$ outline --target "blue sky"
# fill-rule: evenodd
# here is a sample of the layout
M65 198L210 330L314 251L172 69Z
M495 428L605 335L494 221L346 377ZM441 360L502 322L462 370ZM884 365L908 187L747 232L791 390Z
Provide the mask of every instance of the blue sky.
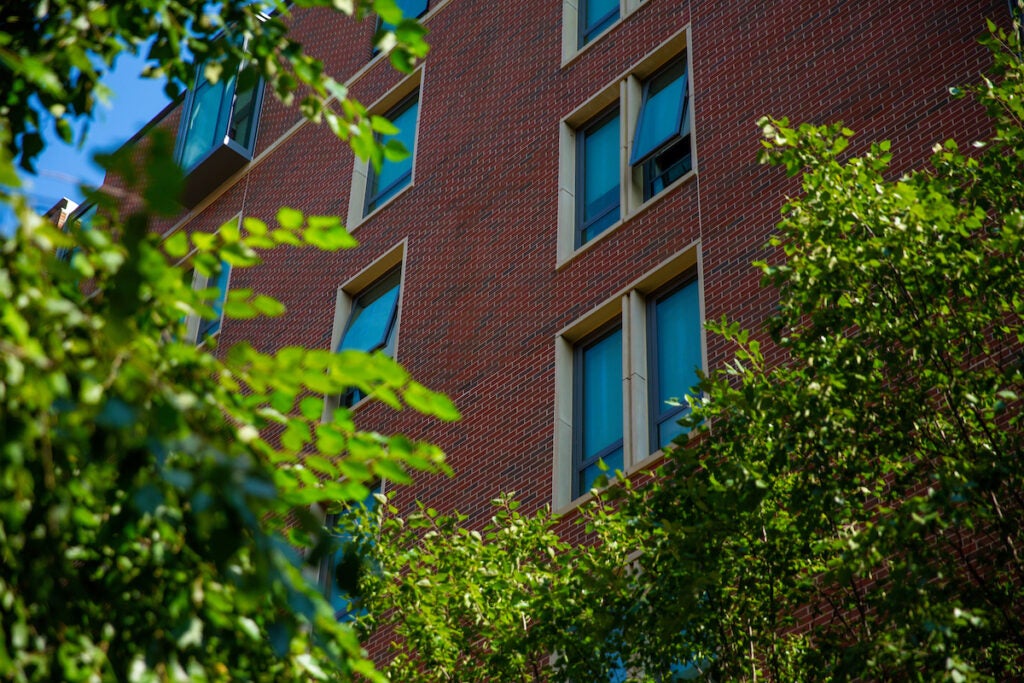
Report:
M94 153L115 150L165 107L168 101L163 92L163 81L140 78L145 62L141 57L122 55L117 61L114 68L102 81L114 91L111 101L98 105L83 148L63 143L55 133L51 121L45 130L46 148L37 161L37 176L22 172L23 190L28 194L33 205L41 212L49 208L65 196L79 203L83 196L79 185L98 186L103 182L103 172L93 161ZM12 217L4 211L0 211L0 232L8 232Z

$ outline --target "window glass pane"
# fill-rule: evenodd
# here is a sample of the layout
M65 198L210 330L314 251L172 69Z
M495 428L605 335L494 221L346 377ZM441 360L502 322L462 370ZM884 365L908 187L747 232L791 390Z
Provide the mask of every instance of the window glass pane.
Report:
M335 551L327 557L321 566L321 583L324 593L334 610L335 618L344 621L349 621L359 616L361 611L356 609L355 603L348 591L343 588L337 573L339 568L344 567L345 558L354 539L352 529L348 528L345 517L347 512L329 515L326 522L328 532L334 537ZM371 511L375 510L377 502L373 494L381 492L378 484L361 504Z
M587 460L623 439L622 331L618 329L583 350L582 403L582 462ZM612 463L605 461L611 467Z
M696 368L701 368L700 319L697 281L695 281L656 301L654 307L655 357L653 363L656 367L653 402L650 408L657 425L657 443L651 443L652 451L664 446L683 430L676 422L684 409L668 405L666 401L671 398L683 399L697 381Z
M209 320L203 319L200 324L199 335L199 340L206 336L214 334L220 330L224 304L226 299L228 288L228 283L230 272L230 264L222 260L220 269L215 282L210 282L207 286L216 286L218 290L217 297L211 302L211 306L215 314L214 318Z
M222 123L222 111L226 100L229 105L234 86L234 77L222 78L215 84L210 84L200 72L188 117L187 127L184 132L184 143L181 160L182 169L190 169L216 146L221 143L226 131Z
M400 285L400 271L396 269L358 296L355 300L339 350L356 349L368 352L383 348L389 355L393 355L393 330Z
M400 131L394 136L382 136L381 141L386 144L391 138L401 142L410 155L397 162L385 160L378 174L372 168L368 195L367 212L371 211L402 189L411 179L413 161L415 133L418 110L418 99L413 99L406 107L392 115L391 120Z
M401 10L404 18L409 19L415 19L425 14L429 6L428 0L397 0L396 3ZM381 28L384 30L394 30L396 25L381 21Z
M619 18L619 0L585 0L581 5L580 27L581 27L580 45L585 44L602 32Z
M644 97L639 115L630 164L635 165L657 151L666 143L683 134L684 115L687 90L685 61L680 59L645 84Z
M259 81L252 87L237 91L232 111L229 132L230 138L244 147L249 147L251 143L251 136L255 119L256 87L262 87L262 81Z
M585 494L591 490L599 476L604 475L611 477L615 471L624 469L623 456L623 449L620 447L602 456L600 460L604 462L607 467L607 471L602 471L596 462L582 469L580 473L580 487L576 495L581 495ZM621 423L621 416L618 418Z
M619 168L619 117L616 113L600 124L585 131L583 135L583 147L581 151L583 208L581 219L579 246L619 220L620 173Z

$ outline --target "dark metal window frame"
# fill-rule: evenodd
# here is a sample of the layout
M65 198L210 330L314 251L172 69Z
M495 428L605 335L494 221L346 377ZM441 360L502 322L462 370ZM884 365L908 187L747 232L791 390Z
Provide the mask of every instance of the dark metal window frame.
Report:
M621 315L607 323L575 344L573 348L573 391L572 456L573 462L572 483L573 499L588 493L581 490L582 472L586 469L617 450L624 447L624 436L587 459L583 459L583 398L585 390L584 383L584 352L617 331L623 332ZM622 371L621 357L618 366L620 375ZM619 415L620 420L625 418Z
M661 425L673 419L679 419L689 408L685 406L668 406L660 402L659 367L659 355L657 345L658 322L656 311L657 304L663 300L698 282L698 271L693 267L648 296L646 302L646 315L648 398L648 423L649 443L648 450L653 453L661 449L658 436ZM699 340L699 329L694 331Z
M689 63L685 52L664 65L644 81L641 102L636 121L636 128L629 163L631 167L640 166L643 179L643 200L647 201L662 190L654 191L656 183L688 160L692 168L691 130L693 125L687 125L689 116L690 98ZM678 119L675 123L675 132L659 142L643 154L638 154L637 144L646 109L649 105L651 85L668 72L676 67L681 63L683 67L681 77L684 83L683 99L679 108ZM655 168L657 160L670 153L679 153L682 146L686 146L679 159L658 174Z
M412 164L407 172L403 174L383 188L374 191L374 186L379 176L371 163L367 175L363 216L367 216L378 208L401 188L411 182L412 174ZM415 104L418 104L420 92L417 88L388 111L386 117L392 122ZM415 130L413 149L408 150L411 157L415 153ZM419 113L418 111L416 124L418 127ZM375 138L380 141L379 133ZM381 164L388 163L385 159Z
M617 21L621 16L621 2L616 2L616 7L608 12L597 20L592 27L588 29L586 25L586 6L590 0L580 0L578 10L578 43L577 48L581 49L588 43L604 32Z
M599 216L592 217L589 221L585 219L586 207L585 195L586 147L586 138L589 133L607 123L612 118L620 115L619 106L616 102L604 110L584 126L576 130L575 209L575 228L574 245L577 249L594 237L585 240L584 235L592 226L605 219L610 212L618 210L621 218L621 200L620 196L615 196L615 201L602 210ZM621 196L621 174L617 167L616 172ZM619 137L621 145L621 128ZM616 160L617 166L621 162Z

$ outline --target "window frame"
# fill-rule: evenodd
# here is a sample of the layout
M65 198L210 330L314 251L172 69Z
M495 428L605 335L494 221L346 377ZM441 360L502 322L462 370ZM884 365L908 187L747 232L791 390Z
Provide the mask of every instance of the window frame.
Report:
M391 321L394 353L392 359L399 360L402 310L406 293L406 259L408 239L404 239L388 250L337 288L334 318L329 349L333 354L338 352L348 329L352 312L358 297L397 270L399 274L399 289L395 304L395 310ZM344 395L329 395L325 397L323 417L325 421L331 419L334 410L339 407L347 407L354 410L363 404L363 396L346 405L345 399L348 394L359 393L351 389Z
M416 130L419 120L419 91L417 88L389 110L385 116L392 122L416 106L416 121L413 126L413 148L408 150L409 154L408 161L410 168L383 188L375 188L376 183L379 179L379 173L371 164L368 168L363 211L364 218L388 203L407 186L412 184L413 167L415 154ZM379 133L374 136L377 143L384 140ZM384 158L381 168L386 164L399 162L390 162Z
M696 176L698 172L694 115L691 43L688 26L682 29L566 116L560 122L556 269L562 268L575 257L614 232L661 199ZM689 167L655 192L645 189L645 170L646 156L636 165L631 163L632 152L637 133L646 85L663 72L680 64L684 64L684 100L680 105L683 122L675 127L682 130L682 135L671 138L665 146L655 150L655 160L674 150L681 150L681 158L689 158ZM584 242L578 238L579 216L582 210L584 188L579 178L582 141L579 134L596 124L606 112L618 106L620 125L620 153L619 162L620 184L620 215L618 220Z
M574 245L577 250L622 220L622 211L622 183L621 172L618 177L616 198L614 204L603 210L599 216L588 221L586 217L587 204L585 200L586 189L587 147L587 138L591 133L609 123L614 118L618 124L617 148L621 147L621 134L622 120L620 108L617 103L610 106L576 130L576 193L579 200L575 202L575 222ZM613 211L617 214L616 218L598 232L585 240L587 231L598 225Z
M197 67L193 84L188 90L184 100L175 145L175 161L187 175L200 166L222 146L227 146L248 160L253 158L264 92L264 81L249 63L240 62L231 74L228 69L233 65L227 58L223 63L225 67L217 83L211 83L205 76L206 59ZM222 142L215 142L186 166L183 162L190 131L190 123L197 98L203 88L218 87L230 78L230 104L224 104L228 98L226 94L221 96L217 116L217 123L213 131L216 139L223 130L224 138ZM252 100L249 106L251 122L246 140L240 142L231 133L235 119L238 96L238 83L247 69L253 69Z
M587 351L616 333L620 333L619 351L621 357L625 343L625 331L620 320L613 319L585 338L573 344L573 455L572 488L575 497L580 497L588 492L581 489L583 472L620 449L623 453L623 466L625 466L625 435L624 431L618 439L599 450L592 456L585 458L583 453L585 424L584 401L586 389L584 379L585 357ZM618 368L621 373L622 365L621 358ZM625 397L622 398L623 406L625 411Z
M584 25L585 17L584 6L587 0L563 0L562 45L562 68L566 66L591 46L599 43L601 38L611 33L614 28L623 22L647 2L647 0L617 0L618 6L617 17L606 23L600 22L588 32Z
M416 182L416 151L419 146L419 134L424 100L423 77L425 66L421 65L406 78L367 109L369 115L386 115L414 96L419 108L413 133L413 145L410 151L411 159L411 170L408 182L371 210L367 211L367 197L372 166L368 160L354 157L346 225L350 233L354 233L358 228L415 186Z
M558 513L566 512L590 498L589 492L580 492L580 444L578 437L581 427L576 407L580 398L580 375L576 359L577 349L597 340L603 332L621 327L623 336L621 375L623 390L623 472L629 474L649 466L663 455L651 433L651 394L649 386L651 370L648 366L648 347L657 340L650 336L648 321L648 303L691 284L697 285L699 329L694 331L693 342L699 344L700 369L706 371L707 365L703 280L699 240L673 255L559 332L555 338L555 417L552 492L552 507Z

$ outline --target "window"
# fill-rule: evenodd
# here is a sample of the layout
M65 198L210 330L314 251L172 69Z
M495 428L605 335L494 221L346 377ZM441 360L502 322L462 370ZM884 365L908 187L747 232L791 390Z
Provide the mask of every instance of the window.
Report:
M341 341L338 346L337 351L354 349L369 353L380 351L390 357L394 357L401 275L401 271L396 268L358 295L353 302L351 311ZM353 387L341 399L342 405L351 406L363 398L363 394Z
M386 144L393 140L398 142L410 153L406 157L398 161L383 160L379 173L371 166L369 172L364 215L371 213L409 184L412 177L413 155L418 108L418 93L414 93L393 110L387 114L387 118L400 130L394 135L377 137L382 144Z
M701 327L699 294L696 279L690 278L676 283L649 299L647 306L647 333L650 442L652 448L663 448L684 431L678 421L686 409L684 405L670 405L669 400L683 396L696 380L693 370L702 366L699 335L693 333Z
M208 337L214 336L221 330L224 306L227 296L231 267L227 262L221 261L215 273L209 276L205 276L196 271L192 271L192 288L198 291L217 288L207 301L212 311L212 315L193 315L188 317L186 338L194 343L200 343Z
M623 435L622 330L616 323L610 330L603 331L594 339L579 343L574 350L574 437L574 496L580 496L590 490L601 471L598 462L603 461L610 471L623 468Z
M257 114L257 109L262 92L262 81L254 76L253 72L244 73L227 65L216 83L209 82L205 76L205 65L199 69L194 88L190 92L185 104L177 152L179 164L187 172L193 169L223 144L233 143L237 150L251 158Z
M421 17L428 11L430 3L426 0L396 0L395 3L401 11L403 18L410 19L415 19ZM383 19L379 19L378 30L395 30L396 25L383 21Z
M688 132L688 84L685 58L680 58L646 81L643 87L643 96L630 159L630 166L641 169L643 180L643 199L647 201L691 169L691 154Z
M555 509L562 509L588 492L602 472L599 462L603 462L610 474L617 470L627 471L656 454L684 431L677 423L686 411L686 396L698 381L697 370L703 368L703 338L700 283L696 261L696 246L682 252L563 331L556 338L556 413L554 499Z
M575 248L579 247L620 220L620 195L621 187L619 167L619 109L615 107L600 115L596 120L577 132L577 187L580 199L576 204L576 227Z
M325 519L325 530L331 538L332 548L322 559L319 566L319 584L324 595L333 607L336 620L347 622L359 617L363 612L358 600L352 596L357 593L361 559L357 553L357 540L354 534L359 534L362 530L354 527L350 518L353 509L349 508L327 515ZM376 509L377 502L376 495L381 493L382 486L378 484L360 504L371 512Z
M579 10L579 36L578 47L582 47L596 36L602 33L618 20L620 15L620 0L581 0Z
M185 183L179 199L188 208L193 208L252 159L255 151L256 132L263 92L263 82L255 69L229 60L223 63L223 68L216 83L212 83L205 77L206 64L200 65L193 88L189 92L183 106L176 151L176 160L185 173Z
M612 230L647 206L650 202L689 177L695 168L686 33L685 29L662 45L629 71L562 120L560 136L559 204L558 225L559 232L557 262L564 263L583 247Z
M623 18L627 17L643 4L646 0L563 0L563 47L562 51L563 63L568 62L581 50L606 32Z
M402 298L401 287L405 242L403 241L382 256L338 289L331 349L338 352L354 350L370 353L378 351L392 358L396 358ZM352 407L365 397L359 389L352 388L342 396L329 397L325 405L325 416L338 406Z
M378 172L368 160L356 159L354 163L347 224L348 230L353 231L365 220L414 184L415 176L415 152L422 92L421 84L423 67L415 71L386 96L368 108L369 114L385 116L399 129L395 135L377 137L383 144L400 143L409 154L398 161L384 159Z

